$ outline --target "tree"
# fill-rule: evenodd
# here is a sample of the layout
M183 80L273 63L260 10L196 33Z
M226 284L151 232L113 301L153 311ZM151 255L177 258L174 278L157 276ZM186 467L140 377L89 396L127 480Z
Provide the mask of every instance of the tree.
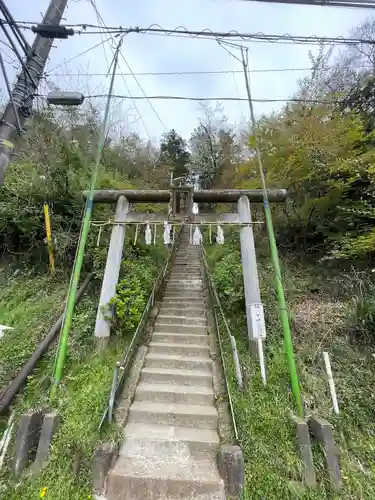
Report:
M174 129L171 129L168 133L164 134L160 146L159 166L164 167L164 173L169 173L173 172L173 178L187 176L189 172L188 167L190 156L186 142L178 135Z
M203 113L198 126L193 132L189 141L191 152L191 157L190 170L199 176L201 188L209 189L218 186L224 182L230 182L228 175L231 173L238 159L240 149L238 143L235 142L235 135L232 129L227 123L227 118L223 113L221 105L217 103L214 109L209 103L201 104L201 108Z
M296 248L302 248L307 251L312 248L330 252L337 256L337 251L348 237L353 238L352 242L373 229L375 220L375 205L374 201L375 175L373 164L375 157L375 150L369 146L365 124L358 114L348 111L343 115L335 105L315 105L299 103L286 106L283 111L270 117L264 117L258 123L258 132L262 140L262 157L269 187L283 187L288 190L289 198L279 230L280 238ZM236 182L243 187L259 187L255 159L253 157L241 168ZM369 249L362 246L362 250L365 254Z

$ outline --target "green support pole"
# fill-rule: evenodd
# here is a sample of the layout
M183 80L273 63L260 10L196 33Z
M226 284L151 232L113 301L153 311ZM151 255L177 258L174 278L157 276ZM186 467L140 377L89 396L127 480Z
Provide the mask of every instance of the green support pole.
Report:
M282 326L284 337L284 343L290 376L292 390L297 408L298 416L303 417L303 410L298 375L295 360L288 310L285 298L279 259L277 246L274 232L270 206L264 203L265 216L270 247L271 257L273 263L275 275L275 286L278 299L279 310L279 314Z
M249 103L251 119L253 129L255 146L262 189L265 215L271 255L275 274L275 286L278 299L279 312L284 338L284 343L286 354L290 377L292 391L297 409L298 416L303 417L303 407L300 392L299 380L295 360L289 317L284 290L277 247L268 197L266 183L259 146L256 128L256 124L250 87L247 63L244 56L243 48L241 47L242 62L245 76L245 80Z
M58 385L61 381L68 348L68 340L72 322L75 302L84 256L87 239L90 227L93 205L94 192L98 174L108 121L111 98L112 96L119 51L122 41L121 40L117 48L114 58L113 68L108 97L105 110L101 134L98 143L95 165L93 171L90 185L90 189L85 208L83 223L74 264L73 269L72 278L70 283L65 311L65 315L61 331L59 344L55 362L53 382L50 396L52 400L55 397Z

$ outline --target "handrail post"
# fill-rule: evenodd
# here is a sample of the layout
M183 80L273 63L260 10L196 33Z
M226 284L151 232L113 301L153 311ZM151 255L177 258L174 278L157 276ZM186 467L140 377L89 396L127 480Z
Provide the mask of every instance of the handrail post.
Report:
M123 196L119 196L116 207L115 222L121 223L117 225L113 225L107 257L106 265L102 285L96 320L95 327L95 336L101 347L105 347L108 342L110 334L110 324L108 320L112 317L113 311L109 304L110 300L115 296L120 271L125 235L125 225L126 217L129 211L129 201Z

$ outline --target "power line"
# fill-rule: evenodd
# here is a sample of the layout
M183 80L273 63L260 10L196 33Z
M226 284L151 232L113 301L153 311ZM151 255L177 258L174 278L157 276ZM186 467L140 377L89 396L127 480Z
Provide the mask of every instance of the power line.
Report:
M171 96L167 95L153 96L141 96L119 95L115 94L111 97L120 99L143 100L145 99L150 100L172 100L195 101L244 101L248 102L248 98L234 97L203 97L181 96ZM251 101L260 103L285 102L303 103L326 104L338 104L342 102L338 100L324 100L314 99L292 98L267 99L265 98L253 98ZM107 98L107 94L99 94L95 95L86 95L84 99ZM37 96L46 98L48 96L36 94Z
M144 97L148 102L151 108L161 124L166 131L168 129L167 128L164 123L160 117L160 116L148 98L144 90L139 81L135 75L132 71L130 66L127 61L121 50L120 51L120 55L123 59L128 68L135 80L137 84L144 96Z
M140 120L147 136L151 142L151 137L147 127L141 113L140 112L134 99L132 99L132 102L135 109L138 114ZM92 6L93 6L97 16L104 26L105 26L104 20L103 19L96 6L96 5L91 2ZM125 86L127 90L129 95L130 95L130 90L124 77L122 75L122 79ZM113 40L113 35L112 37L108 40ZM120 52L118 53L122 55L122 51L118 51ZM118 62L118 68L120 67Z
M136 76L134 74L129 64L122 51L122 47L121 49L120 47L119 54L125 63L131 73L137 84L139 88L148 102L151 108L161 124L166 131L168 129L167 128L154 107L151 102L147 98L146 94L144 90ZM107 27L102 16L96 6L95 1L96 0L90 0L94 8L98 18L104 27L107 29ZM126 84L124 77L123 76L123 80L128 90L128 91L130 95L130 92L127 85ZM144 123L142 118L139 112L138 112L141 119L142 123Z
M260 2L272 3L289 4L294 4L314 6L323 7L339 7L354 8L371 9L375 8L375 2L372 0L315 0L254 0ZM251 0L242 0L245 1L253 1Z
M147 72L122 73L120 72L116 74L119 76L173 76L211 75L220 74L224 75L239 74L244 72L240 70L212 70L204 71L199 70L195 71L191 71ZM251 73L259 73L282 72L297 72L314 71L313 67L299 68L273 68L257 69L251 70ZM84 76L88 77L99 76L106 76L106 73L85 73L81 72L73 73L53 73L49 72L47 76ZM322 71L328 71L332 68L322 68Z
M354 38L341 36L337 37L323 37L315 35L293 35L288 33L284 34L266 34L262 32L252 33L244 33L233 30L227 32L215 31L208 28L201 30L189 30L183 26L179 26L174 29L163 28L158 24L152 24L146 28L138 27L131 27L125 28L121 26L106 27L106 31L103 31L103 26L92 24L81 24L68 24L62 25L68 28L81 28L81 31L76 31L75 34L96 34L100 33L117 34L119 35L132 33L143 34L161 34L167 36L181 35L195 38L224 39L234 39L239 38L243 40L260 41L273 43L284 42L300 44L342 44L347 45L370 44L375 44L375 40L355 37ZM11 24L14 24L23 29L32 29L31 25L39 24L34 22L16 21ZM88 28L96 30L89 32Z
M8 21L11 29L15 37L23 51L24 55L27 57L31 50L31 47L27 41L23 34L18 27L14 22L14 19L8 8L3 0L0 0L0 9L6 21Z

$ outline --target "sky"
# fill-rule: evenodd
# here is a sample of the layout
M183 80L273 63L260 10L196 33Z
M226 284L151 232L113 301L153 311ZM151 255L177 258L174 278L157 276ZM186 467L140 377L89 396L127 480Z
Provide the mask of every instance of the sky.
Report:
M141 0L134 1L94 0L106 26L145 27L155 23L171 30L181 25L190 30L236 31L250 33L332 36L348 36L352 28L359 24L372 14L370 10L336 7L265 3L242 0ZM214 40L183 38L141 34L129 34L124 37L118 72L132 72L228 71L228 74L221 74L137 76L138 81L146 95L172 95L202 97L247 97L243 74L232 72L242 70L240 62L233 58ZM87 76L87 74L106 73L113 57L114 40L70 61L75 56L106 39L108 35L77 35L65 40L55 41L46 69L49 80L57 84L62 90L79 91L86 95L109 92L109 76ZM120 121L125 131L139 133L142 138L158 143L161 135L173 128L187 140L198 123L203 111L198 102L151 100L154 110L146 100L133 101L115 98L112 103L112 121ZM251 42L246 44L249 48L249 64L251 70L306 68L310 67L309 50L316 54L318 47L309 45L285 44ZM308 75L307 71L287 71L283 72L251 72L252 98L279 99L291 97L297 88L298 78ZM6 4L16 20L40 22L50 0L7 0ZM96 13L89 0L70 0L64 15L65 23L99 24ZM249 110L247 102L223 102L223 110L232 125L237 126L249 119ZM115 94L120 95L142 96L142 91L133 77L117 75L115 83ZM280 109L282 103L254 103L256 116ZM8 61L7 70L10 78L14 80L15 70ZM105 100L93 99L94 104L103 108ZM34 34L25 32L31 42ZM39 94L47 92L41 84ZM1 48L9 55L9 51L2 44ZM4 93L4 82L1 78L1 87ZM1 32L0 40L6 40Z

